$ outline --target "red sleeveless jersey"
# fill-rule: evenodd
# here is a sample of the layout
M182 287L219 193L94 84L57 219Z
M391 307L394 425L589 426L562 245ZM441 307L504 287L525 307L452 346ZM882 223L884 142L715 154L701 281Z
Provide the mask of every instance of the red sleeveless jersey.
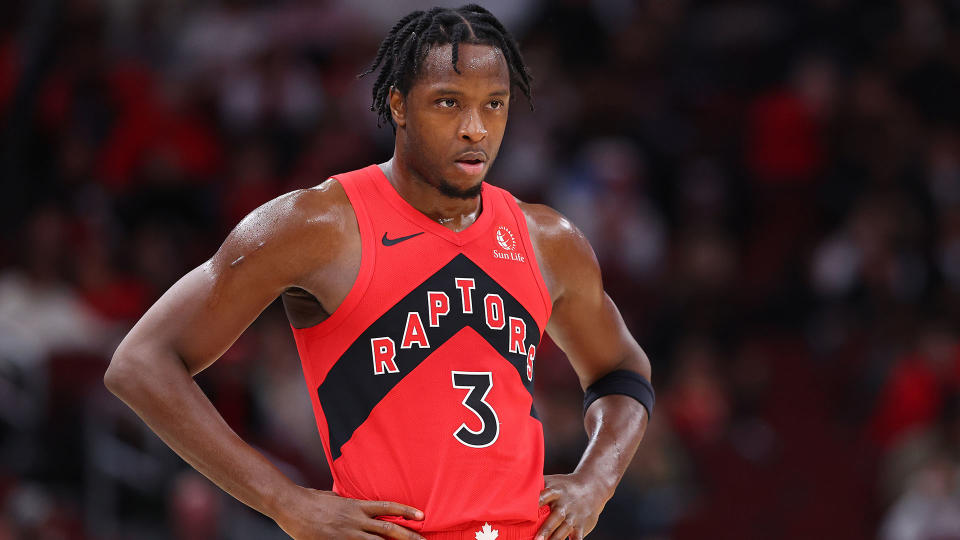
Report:
M346 191L358 220L362 246L361 267L354 285L340 306L325 321L308 328L293 330L336 493L351 498L402 502L425 511L424 522L385 518L423 532L452 530L487 522L526 524L542 518L537 499L543 487L543 433L532 403L534 360L552 305L532 249L524 215L508 191L483 183L481 212L474 223L457 234L418 212L398 194L378 166L374 165L335 177Z

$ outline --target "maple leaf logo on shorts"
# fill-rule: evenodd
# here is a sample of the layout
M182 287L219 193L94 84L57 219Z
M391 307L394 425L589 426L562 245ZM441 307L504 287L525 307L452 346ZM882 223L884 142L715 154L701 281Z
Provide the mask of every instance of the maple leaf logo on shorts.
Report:
M485 523L481 529L481 530L475 533L475 540L496 540L499 534L498 530L492 529L489 523Z

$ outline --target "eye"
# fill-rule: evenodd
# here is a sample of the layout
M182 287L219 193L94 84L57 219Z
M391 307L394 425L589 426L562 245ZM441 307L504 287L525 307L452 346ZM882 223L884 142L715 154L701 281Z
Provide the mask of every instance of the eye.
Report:
M442 108L451 108L456 106L457 104L456 100L449 98L444 98L436 101L437 105L438 105Z
M490 107L493 109L500 109L504 107L504 102L501 100L495 100L490 103Z

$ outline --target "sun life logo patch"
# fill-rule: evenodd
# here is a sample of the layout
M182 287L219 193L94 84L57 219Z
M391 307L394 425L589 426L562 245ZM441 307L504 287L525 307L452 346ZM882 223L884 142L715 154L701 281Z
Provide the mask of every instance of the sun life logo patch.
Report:
M514 236L510 230L507 227L499 226L496 232L496 239L501 248L505 250L512 251L516 249L516 241Z
M517 243L516 238L512 232L506 226L499 226L496 231L495 236L496 242L503 251L493 249L492 252L494 258L519 262L525 262L525 256L521 253L516 252Z

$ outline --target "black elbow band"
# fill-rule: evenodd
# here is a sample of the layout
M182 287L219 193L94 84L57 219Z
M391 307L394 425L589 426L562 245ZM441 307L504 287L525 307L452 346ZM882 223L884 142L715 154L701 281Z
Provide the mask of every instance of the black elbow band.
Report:
M583 411L584 415L591 404L597 399L605 395L616 394L626 395L635 399L645 407L649 418L652 414L655 402L655 392L650 382L643 376L633 371L627 370L616 370L600 378L585 390Z

